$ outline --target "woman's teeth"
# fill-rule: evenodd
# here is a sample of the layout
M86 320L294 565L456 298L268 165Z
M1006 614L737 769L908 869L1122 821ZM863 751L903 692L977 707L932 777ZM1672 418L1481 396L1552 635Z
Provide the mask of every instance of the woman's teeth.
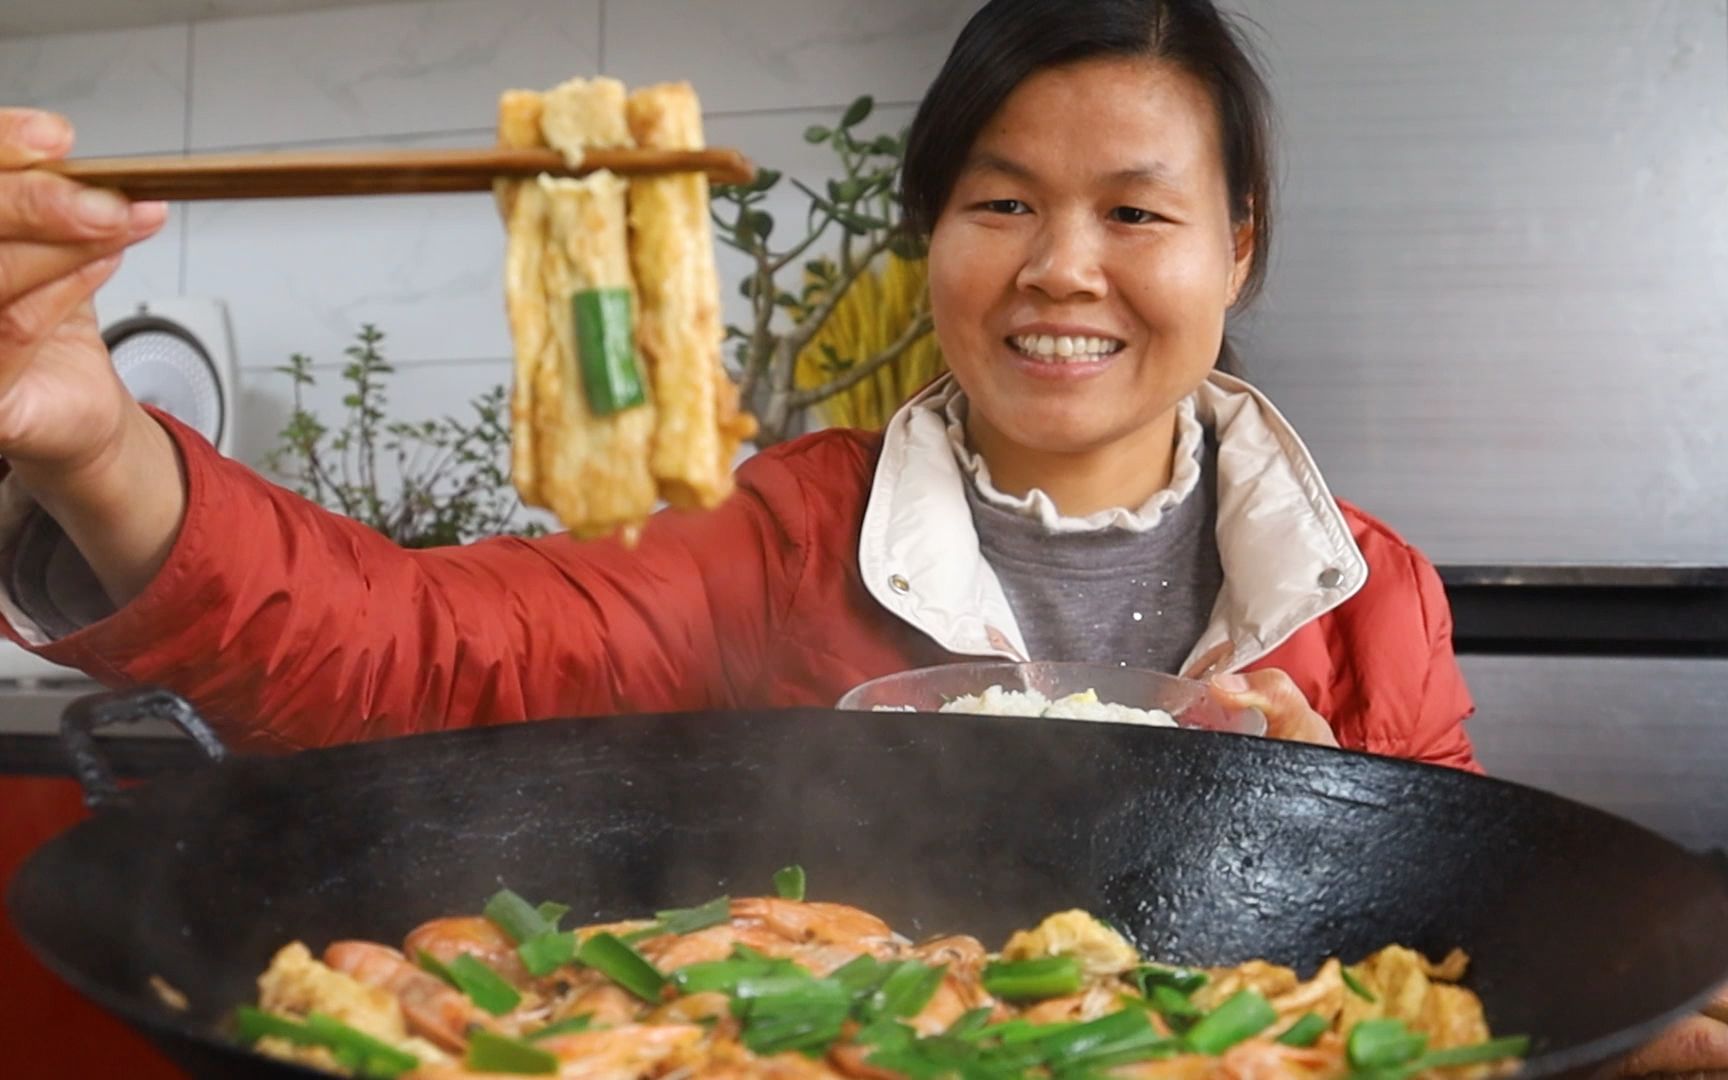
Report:
M1123 342L1111 338L1038 335L1019 335L1008 338L1011 346L1024 355L1037 360L1062 363L1095 360L1114 353L1123 347Z

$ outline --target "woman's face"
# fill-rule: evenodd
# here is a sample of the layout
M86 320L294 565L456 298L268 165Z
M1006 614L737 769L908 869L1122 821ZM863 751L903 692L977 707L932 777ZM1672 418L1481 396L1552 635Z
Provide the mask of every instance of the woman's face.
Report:
M1179 69L1152 61L1114 58L1085 61L1036 73L1020 84L981 132L932 233L929 260L932 311L942 353L971 402L971 435L988 458L992 446L1066 456L1133 447L1157 430L1167 434L1169 411L1205 379L1219 352L1226 313L1248 269L1252 237L1232 225L1214 107L1202 85Z

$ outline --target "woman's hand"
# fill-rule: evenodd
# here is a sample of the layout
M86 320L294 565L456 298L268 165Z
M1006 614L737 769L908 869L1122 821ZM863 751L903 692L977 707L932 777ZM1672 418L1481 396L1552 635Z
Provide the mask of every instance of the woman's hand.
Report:
M132 205L116 193L88 187L26 166L66 156L74 139L70 126L53 115L32 110L0 109L0 452L16 467L44 476L75 473L113 450L136 407L112 370L90 302L95 291L114 274L124 248L157 232L167 217L161 203Z
M164 203L132 204L116 193L86 186L28 166L65 157L74 141L70 125L50 113L0 108L0 450L17 480L66 530L117 605L137 594L152 579L177 533L185 502L176 450L166 433L131 397L113 369L91 305L94 292L117 270L123 249L160 231L168 215Z
M1628 1057L1619 1066L1618 1075L1625 1077L1695 1075L1728 1076L1728 986L1724 986L1701 1014L1686 1018Z
M1210 683L1212 695L1222 705L1229 710L1257 709L1266 717L1269 737L1287 740L1336 747L1338 743L1327 721L1312 709L1302 692L1284 671L1275 668L1239 674L1214 675Z

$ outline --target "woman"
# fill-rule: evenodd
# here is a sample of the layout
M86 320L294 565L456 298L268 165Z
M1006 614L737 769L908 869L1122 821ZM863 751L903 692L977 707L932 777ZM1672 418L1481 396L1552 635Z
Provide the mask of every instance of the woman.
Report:
M3 612L26 645L109 680L162 682L188 694L240 741L299 747L407 730L543 716L749 704L828 704L863 678L969 655L1091 660L1214 675L1220 698L1266 712L1274 734L1475 768L1462 721L1471 708L1451 653L1445 598L1429 564L1382 525L1332 500L1305 450L1268 402L1242 383L1213 373L1227 311L1263 280L1271 218L1267 102L1258 75L1210 4L990 4L963 34L915 122L904 169L907 218L929 235L932 312L954 374L900 414L885 437L830 431L760 456L742 472L739 497L709 516L661 515L635 552L560 538L412 554L272 487L126 397L101 347L87 302L126 246L160 229L165 211L33 173L6 174L4 345L0 345L0 449L14 470L4 487L11 571ZM11 115L11 164L65 154L71 133L53 117Z
M904 162L908 222L929 235L932 314L952 374L902 411L884 435L828 431L759 455L741 470L739 495L715 513L660 515L635 551L559 537L411 553L274 487L127 397L102 348L88 302L128 246L159 231L166 212L17 167L67 153L72 133L58 118L15 111L0 115L0 448L13 472L0 488L0 543L9 556L0 610L24 645L111 682L165 683L195 700L235 741L294 748L407 731L558 715L745 705L831 704L846 688L875 675L970 656L1094 660L1207 675L1226 704L1262 709L1274 735L1476 769L1463 722L1472 707L1452 654L1446 598L1428 561L1378 521L1333 499L1295 433L1252 387L1217 372L1227 311L1252 296L1266 273L1272 219L1268 106L1261 80L1227 24L1206 0L993 0L969 23L917 115Z

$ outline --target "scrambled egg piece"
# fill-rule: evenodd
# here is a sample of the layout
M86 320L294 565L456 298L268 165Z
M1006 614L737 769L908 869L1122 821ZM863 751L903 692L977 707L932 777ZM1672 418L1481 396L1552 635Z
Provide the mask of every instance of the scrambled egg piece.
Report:
M333 969L314 958L305 945L296 941L277 951L268 970L258 980L261 1010L301 1020L315 1011L415 1055L424 1064L449 1061L448 1054L424 1040L409 1035L398 998L383 988L369 986L346 974ZM301 1046L277 1037L268 1037L258 1042L257 1050L270 1056L337 1073L347 1074L330 1051L319 1046Z
M319 1012L367 1034L394 1044L406 1040L407 1032L400 1005L396 997L384 989L365 985L352 977L328 967L313 957L304 944L295 941L281 949L275 956L270 967L259 979L260 1007L269 1012L301 1018L312 1012Z
M1078 960L1085 977L1092 978L1122 975L1142 963L1137 950L1116 931L1084 911L1076 909L1049 916L1034 929L1016 932L1002 951L1003 960L1015 961L1054 956L1072 956Z

